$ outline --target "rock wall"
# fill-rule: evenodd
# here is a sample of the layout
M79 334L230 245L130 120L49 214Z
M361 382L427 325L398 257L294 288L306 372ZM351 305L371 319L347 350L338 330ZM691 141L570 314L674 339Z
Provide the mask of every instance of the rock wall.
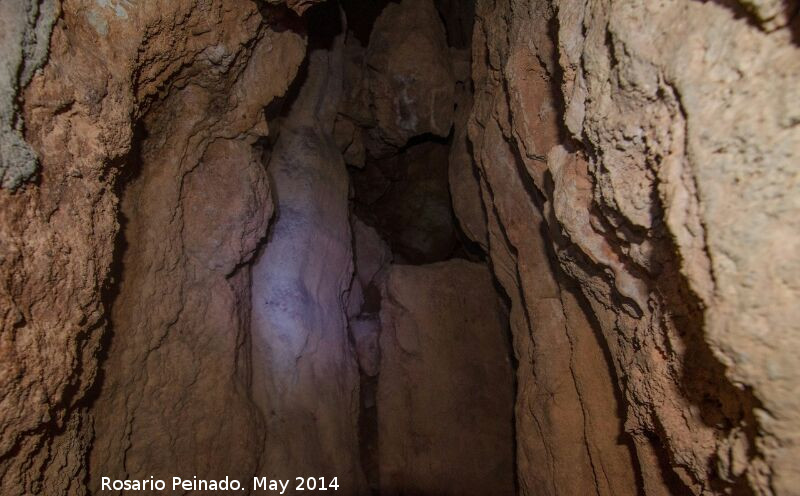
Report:
M349 164L362 167L366 156L378 159L395 156L414 139L418 140L433 137L446 138L452 128L454 101L454 75L444 27L432 0L406 0L399 3L389 2L375 20L365 46L356 34L348 36L345 65L345 92L337 125L337 140Z
M474 108L467 127L489 230L487 246L495 272L512 300L512 326L519 363L517 417L520 488L523 494L574 494L603 489L602 479L613 482L609 493L624 494L635 489L626 463L609 472L605 465L626 447L614 442L620 424L590 429L586 422L618 415L634 448L628 455L640 469L637 484L648 494L720 493L793 494L798 480L797 337L795 274L800 266L797 229L798 185L794 179L800 136L796 108L800 62L792 18L797 4L674 1L657 3L555 1L478 2L473 47ZM619 391L587 409L588 363L606 364L596 376L605 391ZM475 225L475 208L457 208L463 225ZM586 448L562 452L563 441L578 446L583 439ZM548 275L542 253L551 253L552 277ZM567 414L549 422L561 404ZM582 296L564 290L576 282ZM560 472L562 466L579 475L571 478ZM476 241L483 242L479 230L469 229ZM597 320L587 322L581 305ZM576 345L575 336L582 336L583 352ZM599 407L606 415L586 414ZM463 173L453 180L469 181Z
M433 233L443 235L436 260L453 255L461 231L482 249L506 297L516 363L516 484L521 494L797 494L800 441L799 366L800 194L796 167L800 148L798 6L794 0L629 2L621 0L476 0L469 76L470 0L409 0L373 5L359 21L359 36L337 37L338 6L309 8L315 1L185 0L8 0L0 3L0 274L0 494L87 494L104 477L195 475L241 477L276 469L286 478L314 469L338 476L343 491L359 495L389 483L398 467L418 475L427 471L385 458L377 447L381 404L393 405L402 398L374 396L378 375L398 364L396 349L379 350L378 290L390 257L375 231L349 216L346 164L364 169L424 155L414 169L425 180L425 164L437 161L435 196L441 200L446 146L449 184L460 232L439 202L432 220L422 194L396 194L387 210L407 203L397 222L412 225L409 244L422 249ZM382 327L406 326L402 309L387 300ZM307 63L305 25L320 32ZM283 114L269 105L295 82ZM393 269L394 277L417 271L425 280L436 268ZM430 304L414 293L405 307Z
M0 491L4 494L87 494L87 453L93 443L92 475L131 474L159 466L158 472L221 463L213 470L249 471L224 458L233 449L253 452L245 433L256 433L259 422L248 405L241 330L246 317L236 303L248 300L246 276L236 269L249 258L266 230L271 203L266 179L251 145L267 132L261 108L287 89L304 55L304 38L281 26L280 33L269 27L282 24L282 9L261 10L252 2L101 2L70 0L37 7L35 2L3 2L3 9L17 4L38 23L50 12L61 12L51 34L49 60L26 87L21 107L26 139L42 162L36 182L0 191L2 238L2 404L0 408ZM216 458L170 457L190 444L220 450ZM123 206L124 236L119 233L118 196L129 185ZM172 419L170 412L189 399L196 405L183 416ZM30 36L23 40L25 68L34 63ZM205 409L234 412L232 419L213 418ZM113 340L107 325L111 301L115 301ZM94 415L86 407L100 394ZM105 374L99 373L98 360L105 357ZM220 442L219 432L232 437Z
M433 2L429 0L406 0L397 4L389 3L375 22L365 57L366 73L364 77L369 97L368 103L376 124L371 129L371 150L377 158L385 153L390 154L407 143L413 137L428 133L439 136L447 136L452 125L453 97L452 70L449 61L445 30Z
M463 495L514 494L513 411L514 390L506 325L507 319L494 288L490 272L485 265L456 259L422 266L394 265L388 270L382 290L380 350L381 360L377 399L379 436L380 494L387 496L409 494Z
M366 482L360 465L358 430L360 377L355 352L349 339L347 313L348 295L354 275L353 251L348 202L349 181L344 161L332 137L334 121L342 89L343 35L337 35L326 49L312 49L308 54L307 74L297 81L302 85L295 101L291 102L267 166L276 199L276 217L265 245L253 267L251 337L252 341L253 399L264 416L266 427L264 451L259 459L260 473L291 480L298 476L336 478L341 492L355 495L366 494ZM336 16L338 12L335 6L322 15Z
M0 7L0 62L3 66L0 76L0 186L13 189L32 177L38 164L38 158L23 136L24 123L19 109L20 95L35 73L47 59L50 37L53 26L60 13L60 3L55 0L17 0L4 2Z
M122 214L126 222L120 284L111 315L112 334L103 368L103 380L93 407L95 436L91 459L92 489L98 491L101 475L119 479L206 474L202 477L248 480L256 473L268 431L254 392L265 380L255 376L250 347L251 261L266 235L273 211L273 194L256 143L267 134L262 108L285 90L304 55L305 43L296 33L259 28L253 31L247 60L219 44L195 75L175 88L141 122L144 137L138 148L138 176L130 181L123 195ZM288 62L281 77L273 77L275 67Z

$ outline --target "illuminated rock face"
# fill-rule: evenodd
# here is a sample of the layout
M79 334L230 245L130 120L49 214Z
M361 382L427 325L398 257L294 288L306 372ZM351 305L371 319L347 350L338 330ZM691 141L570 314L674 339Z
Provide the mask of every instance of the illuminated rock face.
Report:
M190 474L216 479L228 476L244 482L258 473L267 431L264 414L253 400L253 374L250 347L250 266L265 239L273 213L274 198L267 171L263 168L260 145L267 133L262 108L286 91L305 53L305 41L293 31L277 31L261 23L259 12L251 10L249 15L258 16L248 37L233 44L252 43L252 47L238 56L225 42L204 48L201 66L180 75L190 80L175 87L139 121L141 130L127 163L131 176L121 197L120 284L112 306L110 336L96 398L91 409L94 437L90 452L91 488L98 491L101 475L120 479L154 477L163 479ZM230 18L226 35L240 34L242 18ZM292 64L286 73L273 71L278 64Z
M348 203L348 177L343 158L332 140L333 125L342 85L342 36L335 38L329 51L313 50L308 55L308 72L296 100L292 102L267 166L277 213L268 238L252 270L252 392L254 401L264 416L266 434L260 469L265 473L292 480L302 474L337 478L341 488L351 494L365 494L366 482L359 465L358 426L359 375L356 354L348 337L347 294L354 276L353 252Z
M400 2L341 0L347 21L331 1L178 0L174 1L0 0L0 184L0 495L97 494L101 479L185 478L336 476L343 494L415 492L439 494L796 494L800 440L798 294L800 213L798 181L800 74L796 1L742 1L404 0Z

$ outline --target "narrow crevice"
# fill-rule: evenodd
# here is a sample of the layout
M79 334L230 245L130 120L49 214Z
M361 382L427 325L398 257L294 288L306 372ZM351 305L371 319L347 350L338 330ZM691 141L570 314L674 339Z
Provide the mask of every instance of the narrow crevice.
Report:
M115 168L120 171L114 181L114 188L116 195L120 200L120 204L117 208L117 221L119 225L119 232L115 238L112 260L101 296L101 301L105 311L105 328L98 342L97 363L97 372L93 383L87 391L81 401L85 409L90 409L99 397L102 391L106 373L106 364L115 332L113 317L113 309L119 295L123 277L126 273L124 265L124 256L129 247L126 235L126 229L130 221L121 207L127 187L136 181L142 171L144 164L142 156L142 145L149 136L143 122L135 124L130 150L119 162ZM90 462L92 443L84 458L86 473L84 483L86 487L90 487L90 482L94 475L91 470L92 466ZM92 439L94 440L94 427L92 427Z
M263 492L251 479L335 481L344 496L400 496L728 494L738 496L792 492L796 410L785 394L797 375L785 316L793 295L785 280L791 272L787 172L798 119L789 107L800 23L797 1L689 0L654 6L549 0L209 0L195 9L182 2L98 2L83 6L31 0L27 6L1 2L0 11L22 21L9 31L9 60L0 167L11 175L0 194L1 292L6 329L0 351L3 358L1 494L126 494L139 489L101 487L104 480L234 479L243 483L237 495ZM664 27L699 12L714 17L708 26L693 18L670 31ZM199 495L220 488L191 487Z

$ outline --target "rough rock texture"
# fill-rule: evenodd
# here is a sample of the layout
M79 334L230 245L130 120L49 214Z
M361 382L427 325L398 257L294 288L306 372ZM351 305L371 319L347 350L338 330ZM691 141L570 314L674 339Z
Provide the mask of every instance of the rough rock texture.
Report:
M252 390L264 381L252 375L249 349L250 262L266 232L272 213L270 186L254 142L267 132L260 109L285 90L304 54L304 40L290 31L278 33L258 27L258 18L250 35L251 52L247 65L237 65L232 52L221 45L195 80L177 87L143 121L143 131L148 137L140 144L140 175L126 188L122 210L127 222L123 236L127 245L122 262L123 277L112 313L113 334L104 368L104 381L94 408L96 437L92 452L93 487L97 491L100 474L117 478L170 477L177 474L204 474L208 478L234 477L245 481L258 471L257 461L264 450L264 409L254 408ZM281 77L275 77L275 66L289 62Z
M238 277L226 278L253 250L269 219L269 192L249 144L266 133L261 108L286 89L304 53L304 40L290 31L273 32L253 2L96 2L62 1L62 14L53 30L49 62L26 88L23 107L27 139L42 160L40 179L13 192L0 191L2 238L2 404L0 408L0 491L4 494L86 494L87 453L97 417L95 461L123 476L170 458L166 470L181 462L167 453L151 459L144 456L146 444L155 449L174 441L177 449L197 439L212 447L207 437L223 424L207 414L202 422L200 409L247 401L242 389L217 387L245 381L226 373L236 367L236 334L241 318L233 302L242 283ZM97 391L86 396L98 373L98 356L106 345L106 313L117 284L108 277L116 246L120 256L126 244L117 240L117 190L141 170L126 201L128 250L123 266L132 267L119 290L128 296L114 312L121 317L109 360L104 385L109 396L97 408L106 413L114 404L116 420L89 415L86 407ZM167 413L185 398L195 398L202 385L188 386L203 365L219 372L198 377L215 391L188 418L183 431ZM232 432L255 421L244 408L228 427ZM218 345L223 364L214 361L212 353L195 364L192 357ZM222 224L198 224L201 215ZM167 384L160 394L140 397L158 390L158 384ZM201 467L192 456L185 464ZM204 330L202 339L186 343ZM212 317L202 322L205 307ZM145 425L147 414L157 423ZM126 352L125 342L138 346Z
M46 60L52 27L59 14L60 3L54 0L9 0L0 5L0 186L13 189L32 176L38 163L35 153L22 136L23 120L19 112L19 104L20 90L29 83L34 73Z
M348 178L344 161L332 137L336 109L342 89L342 35L333 41L329 51L315 49L309 53L308 72L296 101L292 103L267 167L275 192L277 217L265 246L254 266L252 291L253 399L264 414L266 425L265 450L260 459L260 472L291 480L298 476L337 477L341 492L355 495L366 494L366 482L360 466L358 452L359 373L355 353L350 344L347 317L347 293L354 275L348 201Z
M359 454L361 465L367 480L371 494L376 494L380 489L379 480L380 476L378 434L377 385L381 359L380 344L381 324L380 320L381 300L380 287L393 258L389 247L375 230L365 224L351 213L351 221L353 237L353 255L355 267L355 277L347 294L348 304L349 332L358 360L361 377L359 392L360 396L360 410L358 414L359 436Z
M520 488L524 494L576 494L575 484L591 484L589 476L567 480L559 474L563 457L576 455L538 447L556 445L575 434L556 432L570 416L551 426L541 424L542 413L527 408L529 390L538 391L554 380L563 381L564 347L547 348L588 326L571 321L563 281L558 292L568 325L554 336L551 319L538 301L543 295L540 272L532 272L534 251L551 250L560 269L576 280L600 328L600 339L592 354L607 350L610 386L618 390L624 429L632 437L644 490L649 494L720 493L795 494L798 481L798 331L797 300L799 190L796 175L800 135L797 106L800 57L779 2L748 2L763 24L742 15L736 3L680 1L635 3L618 1L584 2L558 0L523 2L478 2L473 49L475 100L469 131L489 221L489 249L494 270L512 300L512 324L519 361L517 418ZM585 364L573 342L569 360L579 401L584 402ZM580 473L600 472L588 435L586 454L570 468ZM629 473L611 479L628 488ZM608 437L615 426L592 430ZM796 12L796 4L788 1L785 12Z
M462 232L470 239L475 240L485 251L488 246L487 221L481 197L479 176L469 143L467 122L470 117L473 105L473 88L470 75L471 69L470 50L452 50L457 83L456 92L456 108L454 118L454 132L448 158L448 180L453 209L458 215L457 221Z
M628 446L618 413L620 406L614 392L613 374L589 320L569 290L569 284L551 264L545 239L542 235L542 216L520 179L514 155L496 123L490 120L480 139L472 133L478 163L482 166L482 187L488 220L488 244L491 263L495 274L511 300L510 321L517 361L516 423L518 482L521 494L590 494L613 495L637 494L635 459Z
M488 330L486 306L496 297L484 269L444 270L467 262L393 269L381 322L379 286L391 256L376 233L349 215L346 162L369 173L374 159L383 162L391 179L406 166L419 172L413 188L387 193L395 227L412 227L409 246L449 244L454 229L443 188L448 182L461 229L483 249L508 302L516 365L515 421L517 486L521 494L796 494L800 481L800 327L800 185L797 170L800 148L800 56L796 0L659 1L477 0L475 30L469 35L471 0L410 0L364 4L345 0L358 28L344 43L334 35L339 6L307 0L0 0L0 495L86 495L100 477L300 475L338 476L342 493L357 494L405 482L443 491L511 493L510 480L482 487L494 474L460 487L500 461L509 474L508 424L485 402L467 409L463 402L477 392L507 397L514 383L506 378L488 388L472 367L492 355L504 375L508 366L488 344L477 357L453 322L471 315ZM480 452L465 449L449 419L475 435L498 428ZM472 467L460 481L430 478L446 460ZM429 343L412 360L400 350L397 328ZM316 12L324 18L307 65L304 29ZM269 105L297 78L286 114ZM377 377L410 394L374 396ZM416 316L443 334L417 334ZM458 279L468 271L481 272L481 284ZM377 450L379 424L392 433ZM404 411L416 394L434 396ZM472 37L471 82L465 62Z
M460 71L462 77L468 76L468 60L464 60L467 50L457 50L457 61L453 60L444 25L432 0L405 0L399 3L389 2L382 11L374 12L381 2L370 2L370 6L356 5L350 0L348 13L357 25L347 36L344 62L345 80L343 100L337 118L334 135L348 165L363 168L368 158L383 159L402 153L406 147L434 138L447 138L453 125L456 82L454 71ZM364 30L362 24L374 14L374 26ZM460 25L457 37L463 38L466 27ZM456 13L456 6L450 4L449 9Z
M370 128L369 149L375 157L394 153L396 149L405 145L410 138L425 134L448 136L453 120L454 81L444 27L433 4L433 0L404 0L398 4L390 3L376 20L367 49L364 61L366 72L364 79L367 101L374 123Z
M381 364L378 389L378 413L380 456L380 495L418 494L462 495L514 494L513 448L513 381L505 326L506 318L494 289L490 272L486 266L458 259L424 266L393 265L388 272L382 292L381 324Z

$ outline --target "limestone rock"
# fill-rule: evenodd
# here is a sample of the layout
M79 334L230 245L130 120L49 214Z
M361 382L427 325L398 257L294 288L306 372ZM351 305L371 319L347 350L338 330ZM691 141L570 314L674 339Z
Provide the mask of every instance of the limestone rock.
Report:
M472 110L473 100L471 79L469 75L470 68L469 51L453 50L454 66L461 68L456 89L456 106L454 122L454 134L448 158L448 179L453 208L461 229L468 238L477 243L486 251L488 247L487 222L481 197L478 173L470 148L467 125Z
M389 248L383 240L375 230L356 217L353 217L352 224L355 256L356 272L357 278L361 285L366 288L371 284L378 284L383 271L391 261L391 252Z
M35 71L39 69L46 60L51 31L60 12L60 3L55 0L17 0L0 3L0 64L4 67L0 74L0 187L12 189L18 187L22 182L31 178L38 164L38 158L22 135L23 124L18 103L22 89L29 83Z
M267 432L262 411L253 402L252 358L249 348L250 334L251 264L266 235L273 211L271 188L256 142L267 134L262 108L285 91L305 52L305 40L290 31L276 32L253 20L252 47L240 63L223 41L203 57L203 70L194 69L197 84L177 85L142 120L142 136L131 159L137 175L128 183L122 201L125 249L121 260L123 277L111 316L112 330L97 400L92 407L95 437L90 458L93 491L100 490L100 476L141 479L151 476L164 479L180 474L202 474L206 478L230 477L246 481L259 472L258 460L266 448L261 441ZM227 21L232 34L238 34L243 20L234 14ZM283 75L272 68L280 63L292 64Z
M355 354L350 345L345 294L354 276L354 271L348 202L348 178L345 165L332 137L337 107L342 90L342 38L333 39L330 51L316 49L309 52L308 75L290 109L267 167L277 199L276 206L277 217L268 240L253 267L252 305L252 347L253 400L265 417L265 447L260 459L260 472L291 480L298 476L337 477L341 492L356 495L365 494L366 486L358 455L359 374ZM303 494L292 486L285 494Z
M180 450L194 440L211 449L206 434L223 427L209 415L199 420L201 410L226 405L237 410L247 396L235 386L235 347L241 316L232 311L243 281L224 272L250 257L270 215L268 190L251 144L267 132L260 109L289 86L304 52L304 39L288 30L274 31L252 2L77 2L4 2L2 7L24 5L39 24L19 24L34 31L25 35L20 85L21 104L17 122L25 121L25 138L41 160L41 175L15 192L0 191L0 234L3 251L0 269L5 282L0 298L3 344L0 419L0 493L85 495L90 451L116 469L119 455L130 447L130 474L148 465L143 446L169 442L168 431ZM157 401L183 387L186 391L170 400L172 407L223 376L229 381L204 400L181 428L165 409L154 412ZM108 399L114 406L114 421L87 409L101 386L113 389L114 384L136 384L130 391L116 390ZM208 371L192 389L188 380L196 372L191 353L211 349L225 357L220 365L207 355ZM258 424L244 407L228 423L233 444ZM220 313L195 329L205 335L192 347L182 346L180 333L193 327L201 315L198 308ZM131 296L115 313L127 312L131 319L108 331L109 310L119 291ZM61 4L61 13L53 27L47 65L34 73L48 43L42 25ZM119 191L135 182L125 203L128 251L119 230ZM120 263L144 271L135 277L147 283L137 289L110 268ZM224 224L205 232L190 220L196 211ZM227 205L207 211L204 198L228 197L233 190L238 196ZM161 396L126 402L129 395L156 390L174 378ZM189 252L199 255L220 249L220 259L198 263ZM153 197L136 203L134 190L152 188ZM106 373L98 372L98 359L109 353ZM205 462L222 462L229 445ZM128 438L127 426L152 438ZM118 355L124 341L142 345ZM255 92L241 90L266 74ZM102 430L110 422L121 429L115 433ZM227 177L220 177L218 167L232 167ZM259 209L257 216L242 215L242 210ZM148 413L159 422L144 427ZM227 334L211 332L224 322ZM184 463L202 469L193 456ZM184 304L189 312L175 320ZM109 342L116 342L116 351L107 352ZM158 378L145 389L146 377ZM134 410L141 414L142 423L133 419ZM236 449L248 451L248 441ZM187 239L180 232L185 220ZM151 230L141 228L152 219ZM9 39L8 50L18 50Z
M349 297L352 305L356 306L349 321L350 333L354 343L361 371L369 377L375 377L379 372L380 353L379 340L381 327L378 313L381 305L380 288L387 269L392 258L389 248L375 230L353 216L351 221L353 233L353 245L355 265L355 272Z
M98 494L99 477L161 477L337 476L345 494L416 492L443 494L727 494L794 495L800 481L800 366L800 263L798 159L800 148L800 57L797 1L767 0L636 2L617 0L424 0L341 2L355 20L349 32L335 3L310 0L187 0L138 2L121 0L0 0L0 376L0 495ZM453 212L463 233L483 248L488 267L457 260L415 267L394 265L383 235L399 261L422 263L463 255ZM506 363L505 318L496 316L498 293L507 305L515 367Z
M378 410L381 495L409 494L466 495L513 494L512 410L513 406L513 385L511 365L508 360L503 311L494 291L490 274L485 266L461 260L452 260L435 264L419 266L393 265L386 278L381 313L382 333L380 343L382 355L378 389Z
M432 0L404 0L399 4L391 3L385 7L374 26L365 58L366 70L366 82L375 125L370 131L373 141L370 146L374 156L381 156L406 144L410 138L424 134L431 134L444 137L448 135L453 121L454 78L450 61L445 31Z
M366 151L362 134L362 129L356 125L353 121L346 117L339 115L335 121L334 136L336 143L340 150L347 165L363 168L365 165L366 155Z
M608 349L609 373L625 406L625 430L632 438L647 494L696 494L747 489L757 494L792 494L797 480L798 409L792 389L797 382L796 304L797 291L774 274L794 274L798 271L797 242L797 184L789 179L800 145L795 107L784 103L797 95L800 61L790 28L776 29L786 18L776 14L775 2L749 2L765 29L738 17L734 6L686 1L648 5L613 1L590 4L560 0L549 2L478 2L473 46L475 101L469 129L489 223L490 256L496 273L511 298L513 332L542 343L549 326L536 319L527 287L541 276L529 273L532 237L544 236L559 266L578 283L601 330L600 346ZM522 493L535 493L545 486L568 487L575 482L552 475L525 483L535 469L520 468ZM544 384L541 373L520 377L520 401L525 401L525 382ZM538 234L522 226L537 214L545 221ZM542 452L531 458L538 466L552 455ZM662 472L652 460L668 460ZM556 38L548 37L548 25L556 28ZM518 304L528 310L515 319Z
M350 331L355 344L359 365L362 372L368 376L373 377L378 375L380 371L380 361L381 357L380 353L379 342L381 327L380 320L375 315L364 315L351 320L350 323Z

